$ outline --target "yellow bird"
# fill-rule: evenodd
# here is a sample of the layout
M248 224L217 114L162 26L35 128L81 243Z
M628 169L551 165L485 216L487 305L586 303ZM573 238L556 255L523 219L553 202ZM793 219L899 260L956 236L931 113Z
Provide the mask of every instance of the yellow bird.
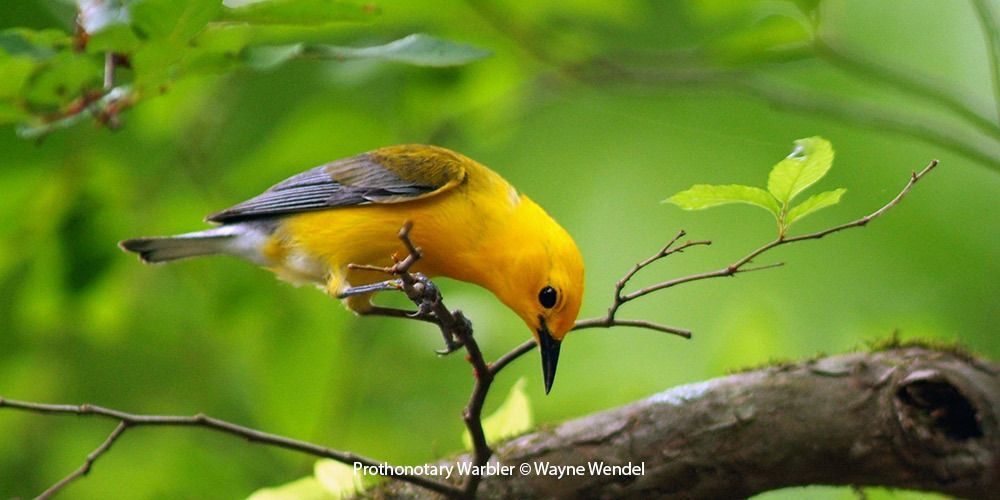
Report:
M121 241L120 246L150 263L214 254L234 255L268 268L286 282L317 284L357 314L379 314L392 310L371 304L373 292L363 287L386 279L377 272L347 268L350 263L389 266L393 254L406 254L397 233L407 220L413 223L410 239L425 252L413 269L430 277L443 276L477 284L489 290L524 320L540 348L546 394L552 388L562 339L573 326L581 304L584 285L584 268L581 255L571 236L539 206L490 169L465 156L440 147L421 145L403 145L387 147L322 165L289 178L251 199L205 218L221 227L167 237L138 238Z

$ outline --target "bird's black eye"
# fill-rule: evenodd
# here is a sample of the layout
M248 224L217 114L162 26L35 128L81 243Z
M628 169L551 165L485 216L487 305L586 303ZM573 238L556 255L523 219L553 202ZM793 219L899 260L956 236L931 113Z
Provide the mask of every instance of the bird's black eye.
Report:
M541 305L546 308L551 308L556 305L558 296L556 290L550 286L545 286L539 293L538 298Z

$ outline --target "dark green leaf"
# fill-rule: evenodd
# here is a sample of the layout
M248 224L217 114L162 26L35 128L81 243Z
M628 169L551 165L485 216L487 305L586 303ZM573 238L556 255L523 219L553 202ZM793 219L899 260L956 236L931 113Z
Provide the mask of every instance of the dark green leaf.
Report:
M28 57L38 60L47 59L60 50L71 45L71 37L62 31L49 29L39 31L23 28L14 28L0 32L0 51L12 56L21 56Z
M211 21L217 18L222 10L222 3L218 0L141 0L131 5L131 13L135 29L145 37L152 40L166 39L174 43L181 44L185 43L196 35Z
M229 21L245 22L257 24L314 25L342 22L355 22L368 21L378 14L378 9L370 5L359 5L354 3L336 0L266 0L235 8L224 10L223 19Z

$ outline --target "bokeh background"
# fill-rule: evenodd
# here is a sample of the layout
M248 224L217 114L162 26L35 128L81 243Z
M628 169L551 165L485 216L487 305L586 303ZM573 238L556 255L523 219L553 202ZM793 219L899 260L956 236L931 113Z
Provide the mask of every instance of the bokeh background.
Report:
M305 168L388 144L417 142L444 145L489 165L546 208L575 237L587 261L585 318L605 312L614 283L633 263L653 253L679 229L715 243L660 262L634 279L636 285L721 267L774 236L773 221L761 211L743 205L686 213L660 200L695 183L765 184L770 167L789 152L795 139L819 134L834 143L835 165L818 189L848 188L842 203L800 222L798 231L821 229L871 212L895 195L912 172L937 157L942 165L898 207L867 227L779 249L761 262L786 261L780 269L685 285L629 304L619 313L692 329L693 340L628 329L579 331L566 341L553 393L545 397L535 352L511 365L497 382L486 411L494 408L517 379L524 376L537 423L555 423L767 361L849 351L892 336L956 342L990 359L1000 356L996 299L1000 291L1000 138L986 126L886 79L895 72L939 89L994 128L998 119L987 45L975 2L828 0L821 2L632 1L498 2L379 0L380 14L369 24L345 24L329 37L342 45L375 44L418 31L488 49L493 56L458 68L427 68L373 61L293 61L267 71L239 70L183 78L123 114L123 127L113 132L86 122L38 140L20 139L11 125L0 131L0 396L30 401L98 404L139 413L190 414L198 412L398 463L426 462L461 450L461 411L471 387L470 368L460 356L436 357L440 335L426 324L355 317L316 289L293 287L242 261L219 257L149 267L117 249L117 240L203 229L202 218ZM129 432L68 495L73 498L231 498L311 474L313 459L198 430L144 428ZM108 421L0 411L0 497L33 496L78 466L114 425ZM446 301L471 316L488 357L496 358L528 337L520 320L481 288L442 279ZM66 28L66 10L44 2L21 1L4 7L0 27ZM817 20L820 34L883 70L857 69L802 41ZM773 492L766 497L851 497L846 487ZM998 20L1000 5L978 1Z

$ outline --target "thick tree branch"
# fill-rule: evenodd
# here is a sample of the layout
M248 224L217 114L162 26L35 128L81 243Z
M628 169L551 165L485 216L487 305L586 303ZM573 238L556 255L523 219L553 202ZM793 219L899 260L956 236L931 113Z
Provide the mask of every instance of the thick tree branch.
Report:
M497 464L513 466L512 473L485 477L479 493L488 498L620 498L742 498L773 489L812 484L882 486L931 491L963 497L986 498L1000 491L1000 366L955 351L901 346L880 352L849 354L769 367L673 389L638 402L571 421L554 428L516 438L497 447ZM377 497L423 497L425 492L400 483L389 483L374 492ZM641 466L641 473L592 474L589 466L602 462L610 466ZM583 467L583 473L561 478L539 472L539 464L558 467ZM527 463L527 475L518 471Z

